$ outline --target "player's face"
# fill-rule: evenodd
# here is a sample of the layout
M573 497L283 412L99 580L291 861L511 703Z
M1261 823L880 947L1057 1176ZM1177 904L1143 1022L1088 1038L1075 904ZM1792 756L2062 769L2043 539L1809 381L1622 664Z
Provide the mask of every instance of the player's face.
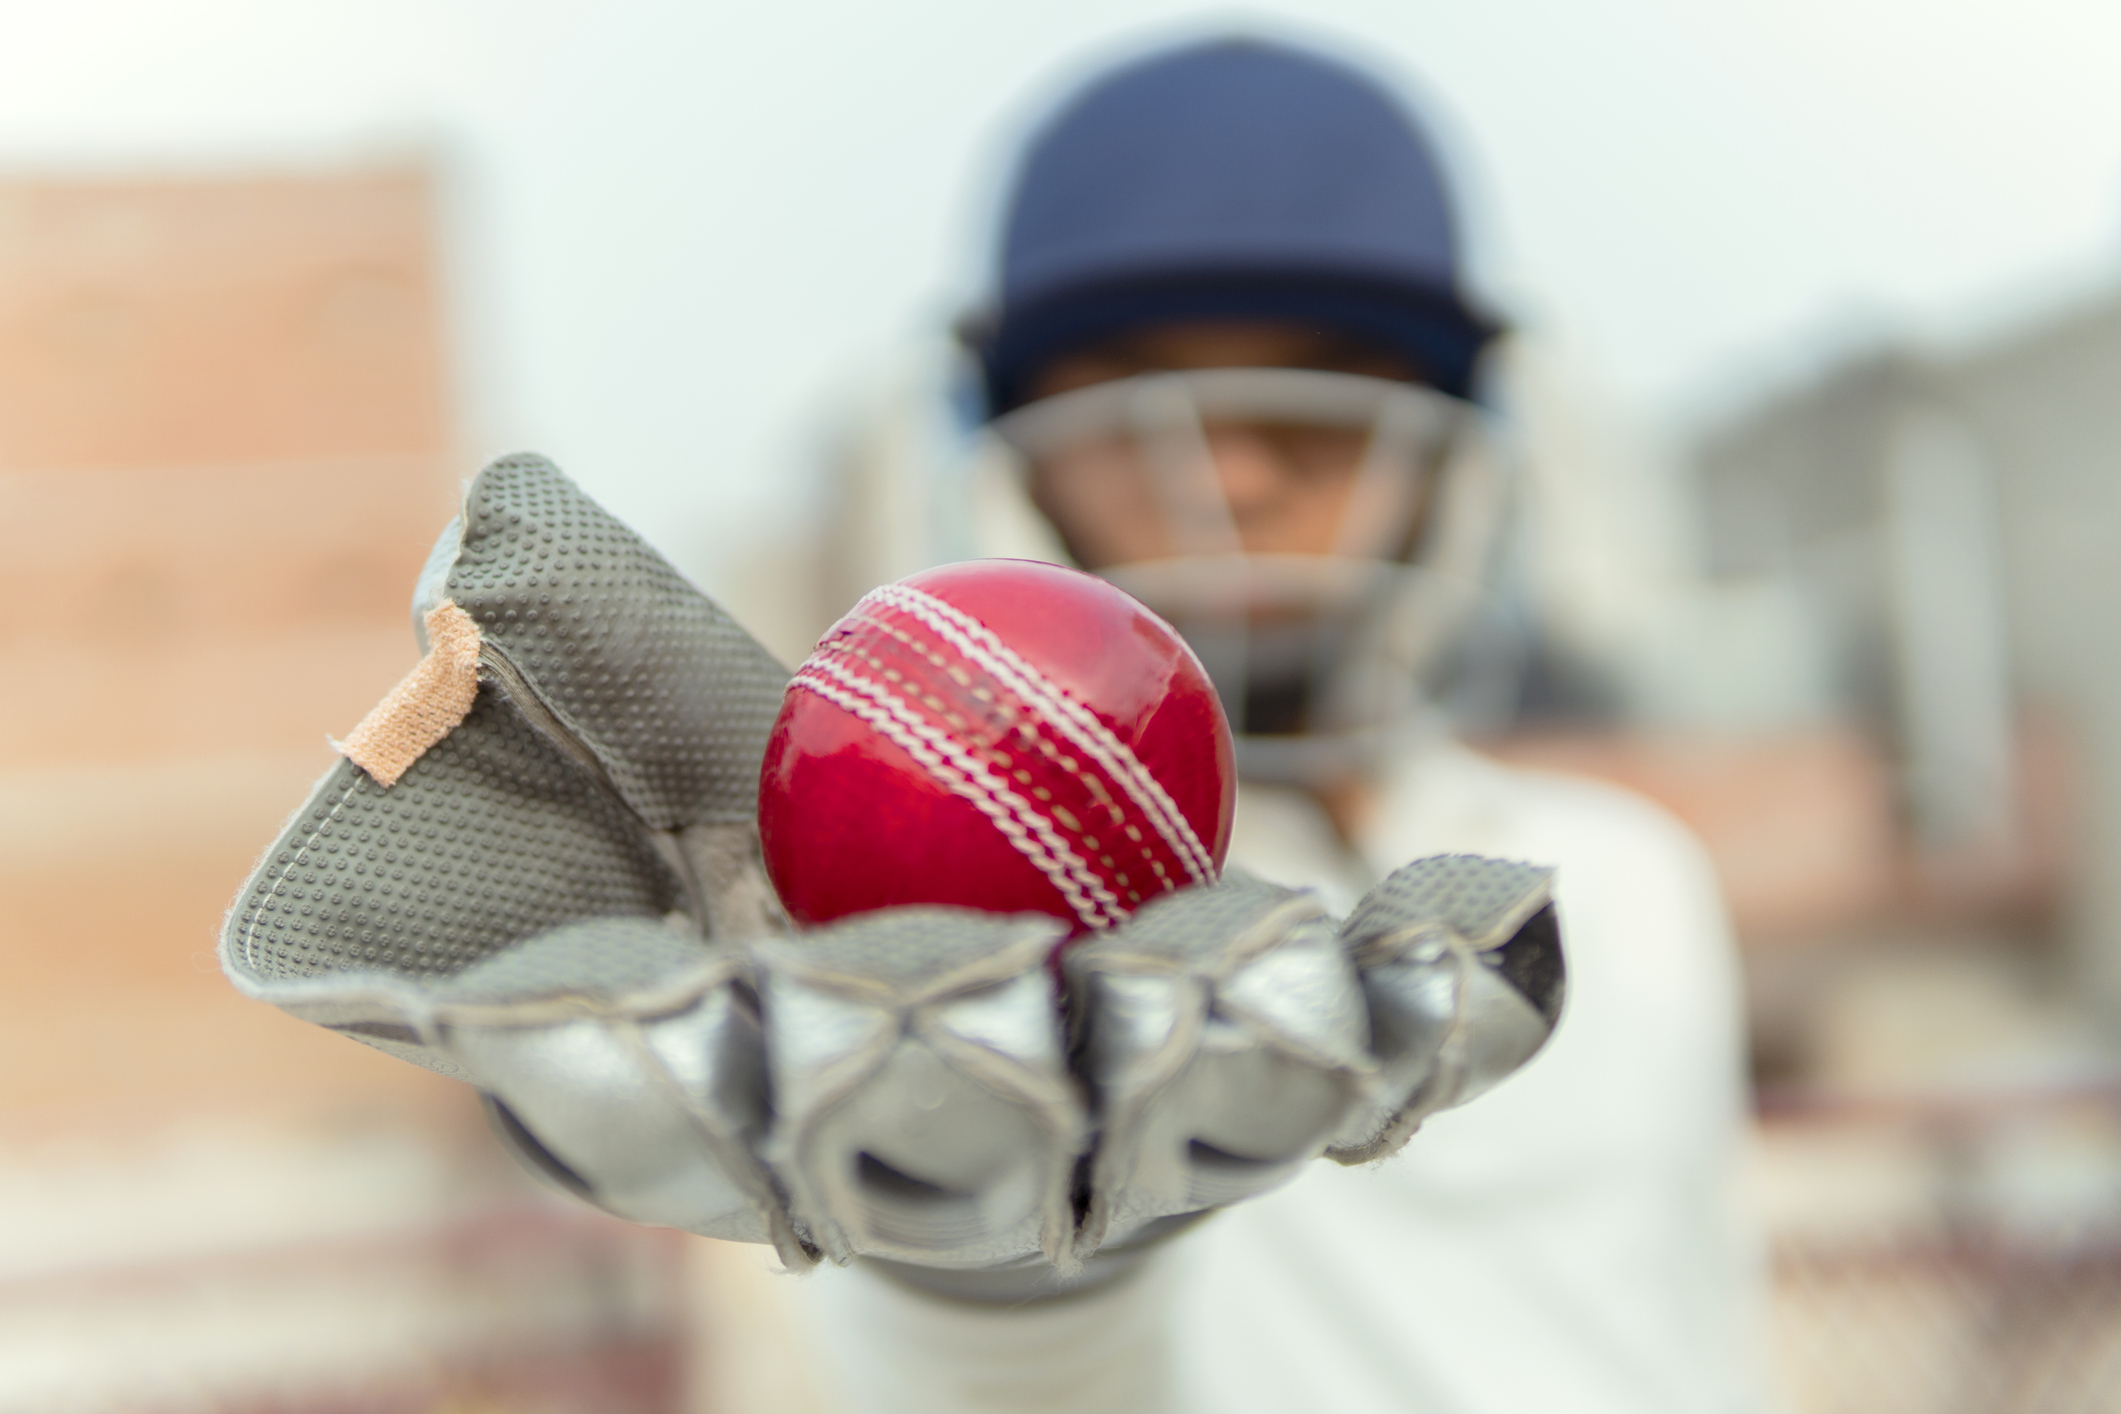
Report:
M1214 477L1191 489L1201 501L1219 497L1225 509L1208 508L1225 542L1215 549L1258 554L1326 555L1350 549L1350 517L1369 435L1366 429L1288 421L1205 418L1198 426ZM1032 495L1081 563L1092 569L1161 560L1202 552L1203 545L1188 542L1186 507L1174 505L1171 478L1152 475L1136 439L1092 439L1041 455L1033 468ZM1146 373L1244 367L1309 369L1409 381L1413 372L1385 354L1320 331L1278 323L1208 322L1159 325L1053 363L1033 384L1034 397L1044 398ZM1363 547L1389 555L1396 546Z

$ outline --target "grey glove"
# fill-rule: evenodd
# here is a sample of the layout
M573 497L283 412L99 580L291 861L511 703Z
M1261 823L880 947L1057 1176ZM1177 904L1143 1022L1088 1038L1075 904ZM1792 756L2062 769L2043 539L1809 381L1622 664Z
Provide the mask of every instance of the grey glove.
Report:
M772 1245L790 1267L869 1256L932 1288L1012 1300L1095 1279L1202 1212L1271 1188L1320 1153L1351 1163L1391 1153L1427 1114L1472 1097L1535 1053L1557 1019L1563 976L1546 869L1464 856L1419 861L1391 876L1340 926L1307 895L1240 878L1159 898L1126 924L1053 954L1065 931L1055 919L927 908L889 910L790 935L759 864L753 818L759 762L789 674L654 553L540 458L519 455L482 471L422 577L414 613L429 655L365 722L251 877L227 918L222 965L243 992L480 1088L515 1151L553 1180L623 1218Z

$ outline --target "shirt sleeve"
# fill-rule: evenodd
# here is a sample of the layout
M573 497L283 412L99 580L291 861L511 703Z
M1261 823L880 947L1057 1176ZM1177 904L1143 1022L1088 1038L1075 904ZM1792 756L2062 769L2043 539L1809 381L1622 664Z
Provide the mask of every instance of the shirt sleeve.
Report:
M1181 1383L1203 1409L1229 1414L1299 1405L1446 1414L1511 1414L1533 1408L1594 1414L1682 1414L1753 1407L1760 1387L1749 1338L1756 1270L1735 1187L1744 1129L1742 1038L1734 950L1715 882L1697 842L1654 806L1602 785L1526 776L1483 764L1419 781L1419 802L1387 802L1388 837L1375 843L1378 869L1424 854L1464 850L1553 864L1569 979L1564 1015L1550 1044L1526 1069L1465 1108L1432 1118L1397 1157L1357 1171L1317 1165L1288 1188L1218 1217L1191 1251L1179 1300Z
M821 1381L837 1414L1165 1414L1176 1407L1171 1344L1172 1282L1166 1253L1157 1252L1123 1278L1093 1291L1026 1305L992 1306L947 1300L914 1290L857 1263L846 1269L821 1270L804 1279L799 1302L830 1359Z

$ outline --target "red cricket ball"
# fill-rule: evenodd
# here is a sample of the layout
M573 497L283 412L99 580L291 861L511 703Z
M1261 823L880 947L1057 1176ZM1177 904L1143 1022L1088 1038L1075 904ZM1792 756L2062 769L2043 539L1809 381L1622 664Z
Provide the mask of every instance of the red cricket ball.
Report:
M1231 738L1217 695L1201 665L1172 628L1122 591L1091 575L1035 561L987 560L944 566L874 590L829 631L792 679L765 753L758 819L768 874L791 918L806 926L893 904L955 905L996 912L1046 911L1088 931L1111 927L1157 894L1215 880L1227 848L1236 793Z

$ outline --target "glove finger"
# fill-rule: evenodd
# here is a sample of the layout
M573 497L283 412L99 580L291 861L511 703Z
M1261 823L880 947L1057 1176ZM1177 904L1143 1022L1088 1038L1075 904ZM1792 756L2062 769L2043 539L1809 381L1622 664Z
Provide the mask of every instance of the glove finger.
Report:
M1388 1156L1407 1141L1426 1115L1470 1101L1522 1066L1544 1045L1558 1020L1565 991L1565 967L1551 893L1553 870L1539 866L1472 856L1438 856L1405 865L1365 896L1342 931L1342 940L1361 975L1370 1015L1373 1047L1382 1067L1377 1100L1338 1137L1328 1156L1346 1164Z
M681 904L710 931L753 932L773 925L750 823L756 771L786 672L652 551L539 457L504 458L485 469L467 490L464 513L429 556L415 606L443 631L427 659L349 739L348 753L281 837L232 910L223 948L228 973L244 988L327 1023L340 1021L384 1042L410 1039L373 1004L324 1006L319 988L282 985L352 972L444 978L506 946L572 920L598 916L658 916ZM384 1014L418 1009L403 987L379 989L393 997ZM400 1052L447 1070L446 1057Z
M231 909L221 942L223 967L240 990L449 1074L458 1071L420 1032L430 987L522 940L587 917L662 918L682 902L679 881L622 808L496 694L482 687L468 716L388 789L345 760L328 773L264 858Z
M1072 1077L1047 958L1064 930L1054 920L1036 915L997 917L959 910L920 908L887 910L752 949L768 1028L776 1118L766 1152L789 1190L798 1221L835 1261L868 1254L932 1267L988 1266L1042 1253L1057 1259L1067 1251L1074 1225L1073 1178L1087 1125L1080 1089Z
M468 489L457 554L443 584L448 596L480 626L482 661L509 672L591 757L623 801L653 830L753 819L762 754L790 673L634 532L612 517L542 457L518 454L485 467Z
M1123 1241L1151 1222L1252 1196L1291 1178L1359 1109L1369 1095L1370 1066L1362 992L1330 924L1312 897L1249 880L1233 880L1156 900L1123 927L1075 946L1064 959L1080 1035L1079 1054L1097 1098L1101 1128L1078 1250L1086 1256L1107 1241Z
M423 592L443 594L478 626L480 672L498 683L524 713L627 805L686 882L692 910L712 933L739 937L778 925L778 910L757 863L754 821L760 764L790 673L634 532L613 518L542 457L519 454L489 464L468 488L452 561Z
M764 1046L740 955L653 921L612 919L570 925L497 955L435 989L433 1023L437 1044L463 1064L500 1111L503 1134L531 1164L617 1216L714 1237L773 1242L791 1267L815 1260L795 1235L771 1178L754 1154L767 1129L768 1097Z

